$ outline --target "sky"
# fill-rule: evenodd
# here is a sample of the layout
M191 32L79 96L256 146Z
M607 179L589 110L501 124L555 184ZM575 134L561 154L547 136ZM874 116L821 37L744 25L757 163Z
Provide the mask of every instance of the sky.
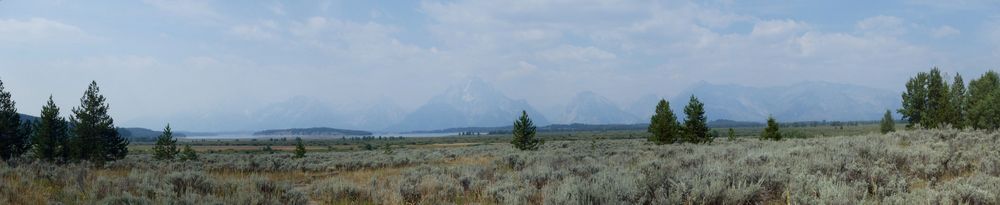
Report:
M347 107L389 100L411 111L448 87L469 78L483 78L513 99L524 99L537 108L564 104L578 92L590 90L623 105L649 94L670 97L699 82L761 86L788 85L805 81L822 81L860 85L900 92L907 77L936 66L949 73L959 72L968 80L1000 65L1000 2L985 0L800 1L796 0L619 1L603 0L461 1L414 0L410 1L229 1L159 0L128 1L0 0L0 77L22 113L37 115L50 94L64 112L77 105L89 81L97 81L109 102L118 126L147 125L137 120L184 113L241 112L298 96L309 96Z

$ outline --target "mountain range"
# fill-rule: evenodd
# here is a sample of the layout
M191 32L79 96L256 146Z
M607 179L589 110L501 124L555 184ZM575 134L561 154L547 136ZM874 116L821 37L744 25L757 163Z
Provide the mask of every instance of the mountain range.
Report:
M701 82L682 92L671 100L671 106L679 118L683 113L683 107L688 103L690 96L695 95L704 104L708 119L724 119L742 121L765 121L770 114L780 121L819 121L823 120L838 121L863 120L879 120L887 109L894 110L900 107L899 93L856 85L822 82L804 82L792 85L767 87L754 87L726 84L713 84ZM646 103L655 106L655 101Z
M661 96L645 95L625 106L621 106L595 92L585 91L578 93L563 106L548 107L544 110L538 110L523 99L512 99L482 79L472 78L448 88L412 111L407 112L388 99L378 100L363 106L340 106L310 97L299 96L242 112L211 112L168 118L177 127L186 130L217 131L249 131L303 127L332 127L340 129L364 130L380 132L398 132L432 130L466 127L493 127L509 125L524 109L538 126L553 124L630 124L647 122ZM741 121L762 122L771 114L781 121L796 121L823 120L838 121L879 119L886 109L899 108L899 94L889 91L854 85L823 82L804 82L786 86L756 87L728 84L714 84L702 82L697 83L669 99L672 109L679 119L683 117L683 106L687 104L691 95L698 97L705 105L707 115L710 120L724 119ZM341 107L355 107L355 109L345 109Z
M627 124L639 122L639 119L634 115L623 110L610 100L591 91L585 91L577 94L568 104L565 111L562 114L558 123L567 124L577 123L588 124Z
M464 84L451 87L444 92L432 98L425 104L406 116L402 121L389 129L391 131L429 130L459 127L497 126L512 123L524 111L528 114L536 125L545 125L550 124L546 117L541 114L524 100L516 100L509 98L491 85L478 78L468 79Z

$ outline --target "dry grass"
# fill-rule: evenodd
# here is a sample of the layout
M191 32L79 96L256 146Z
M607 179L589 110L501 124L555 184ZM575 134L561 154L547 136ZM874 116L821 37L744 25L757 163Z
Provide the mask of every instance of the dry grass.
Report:
M552 204L923 204L1000 204L1000 145L997 134L948 130L930 131L913 131L881 135L761 141L749 139L720 140L708 145L682 144L657 146L641 140L560 141L548 142L541 151L517 151L507 144L458 143L396 147L393 151L310 152L305 159L293 159L286 153L236 153L202 154L201 162L153 162L148 155L138 154L101 167L85 164L57 165L17 160L0 168L0 204L24 204L181 203L185 202L239 204Z
M223 145L212 145L208 146L204 145L197 145L195 146L191 146L194 151L201 152L208 152L213 151L217 152L228 151L261 151L265 146L234 145L229 146ZM153 149L153 145L133 145L129 147L130 151L148 152ZM294 150L296 146L271 146L272 149L276 151L282 151L289 152ZM328 151L330 147L320 146L305 146L307 151ZM351 148L346 146L338 146L342 149L347 148Z

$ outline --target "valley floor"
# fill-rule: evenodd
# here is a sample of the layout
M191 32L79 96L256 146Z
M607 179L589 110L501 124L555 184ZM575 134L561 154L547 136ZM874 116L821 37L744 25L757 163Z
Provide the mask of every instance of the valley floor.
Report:
M519 151L504 143L471 143L364 151L311 152L303 159L291 159L289 153L204 153L197 162L159 162L151 160L149 154L139 154L99 167L83 164L61 165L18 161L0 166L0 204L43 204L55 202L69 204L172 204L176 203L269 204L466 204L847 204L871 203L892 204L1000 204L1000 135L980 132L962 132L951 130L918 130L887 134L762 141L750 138L718 139L710 144L678 144L657 146L640 139L550 141L539 151Z

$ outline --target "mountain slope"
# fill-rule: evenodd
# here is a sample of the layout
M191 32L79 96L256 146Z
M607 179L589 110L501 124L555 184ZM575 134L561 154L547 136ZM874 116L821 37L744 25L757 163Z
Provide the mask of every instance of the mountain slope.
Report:
M856 120L874 120L879 119L886 109L895 109L899 107L899 96L894 92L861 86L844 84L821 82L805 82L788 86L762 87L751 87L735 85L723 85L711 84L702 82L697 84L673 98L670 102L673 109L679 118L683 118L683 109L692 94L699 98L705 105L706 112L709 119L726 119L744 121L764 121L770 114L781 121L833 120L837 121Z
M644 122L648 121L655 111L655 105L662 99L667 99L665 98L650 94L648 94L641 97L625 108L625 112L626 111L635 116L639 118L639 120Z
M381 99L376 101L372 104L363 108L357 110L341 111L347 115L342 122L344 124L338 127L343 127L353 129L376 130L383 130L394 124L400 122L405 116L405 111L396 104L391 99Z
M585 91L577 94L568 104L560 119L559 123L572 124L572 123L595 124L625 124L638 122L638 118L631 114L624 111L608 99L595 93L589 91Z
M335 125L344 117L340 113L336 112L330 104L310 97L296 96L285 101L271 104L253 112L251 125L253 129L271 129L291 127L315 127Z
M39 117L31 116L32 115L20 114L19 112L20 119L22 122L27 121L36 121L40 118Z
M393 131L429 130L459 127L469 127L500 126L511 123L525 110L537 125L545 125L549 124L547 119L525 101L510 99L490 85L478 78L469 79L466 83L448 88L445 92L434 97L425 104L406 116L401 122L387 129Z
M149 142L156 141L156 138L164 132L160 131L155 131L150 129L144 128L133 127L129 128L117 128L117 130L121 136L130 140L134 142ZM172 136L176 138L181 137L186 137L186 134L174 132Z

